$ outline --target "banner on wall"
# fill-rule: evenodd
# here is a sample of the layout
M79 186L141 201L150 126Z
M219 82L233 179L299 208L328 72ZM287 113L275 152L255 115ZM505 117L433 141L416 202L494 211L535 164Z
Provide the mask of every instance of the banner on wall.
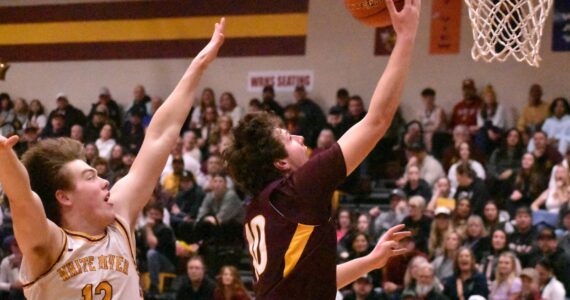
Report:
M247 88L248 92L257 93L261 93L264 86L270 85L273 86L276 92L293 92L296 86L303 85L307 91L312 91L314 83L314 71L310 70L290 70L286 71L252 71L248 73L248 79Z
M566 0L556 0L554 4L554 11L553 34L553 38L552 51L570 51L570 1Z
M382 28L377 28L375 35L375 55L382 56L391 54L395 45L396 39L396 34L392 26Z
M462 1L452 0L433 0L432 5L431 21L430 40L430 54L454 54L459 53L460 41Z
M186 0L152 1L134 1L120 0L95 3L77 0L77 3L40 5L8 6L0 7L0 57L12 62L123 59L170 58L187 58L196 54L208 43L216 22L225 15L228 24L225 34L225 42L219 53L222 57L305 55L308 20L308 0L275 0L269 1L241 0L238 5L231 0L190 1Z

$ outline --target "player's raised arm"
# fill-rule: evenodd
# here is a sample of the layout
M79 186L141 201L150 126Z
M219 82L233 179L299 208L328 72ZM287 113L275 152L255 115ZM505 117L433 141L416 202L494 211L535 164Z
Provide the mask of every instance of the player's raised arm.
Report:
M182 126L192 106L195 92L204 71L215 58L224 40L224 32L225 22L223 18L215 27L213 35L209 43L194 59L180 81L161 107L155 113L147 130L145 138L140 151L132 166L128 175L114 185L111 191L111 201L115 206L115 211L132 224L141 210L148 201L167 159L172 146L176 141Z
M392 0L385 0L397 35L397 41L386 68L376 87L372 97L368 113L364 118L345 133L338 142L345 158L347 174L352 172L370 152L387 130L400 103L400 99L405 81L409 70L419 19L419 13L421 5L421 0L405 0L405 5L401 11L397 11Z
M19 160L12 148L18 142L18 137L14 136L7 138L0 135L0 181L9 199L15 235L22 253L27 257L32 273L39 274L47 269L56 259L62 248L63 238L61 230L52 222L47 219L43 206L39 197L32 191L28 174L25 167Z

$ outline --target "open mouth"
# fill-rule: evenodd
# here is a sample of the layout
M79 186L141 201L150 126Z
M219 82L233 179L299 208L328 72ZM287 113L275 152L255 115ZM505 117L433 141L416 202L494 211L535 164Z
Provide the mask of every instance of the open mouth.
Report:
M110 198L110 193L108 193L106 197L104 199L105 202L108 202Z

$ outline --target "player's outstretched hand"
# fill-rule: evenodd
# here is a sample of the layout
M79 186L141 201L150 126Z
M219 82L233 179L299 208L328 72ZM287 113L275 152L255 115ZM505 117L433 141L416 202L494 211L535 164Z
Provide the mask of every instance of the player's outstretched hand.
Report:
M415 37L417 30L419 22L419 18L421 5L421 0L405 0L405 4L401 11L398 12L396 8L393 0L386 0L386 5L388 9L394 29L398 36L407 35L411 37Z
M1 135L0 136L0 151L7 150L9 150L18 142L19 138L17 135L14 135L8 138Z
M405 225L401 224L391 228L385 233L382 236L379 240L376 246L370 254L371 262L374 269L382 268L387 262L391 257L401 255L406 253L408 249L400 247L399 241L407 237L411 236L411 232L407 231L400 231L405 228Z
M195 59L204 67L207 67L217 56L218 52L224 41L225 19L226 18L222 18L219 23L216 23L214 32L210 41L198 54Z

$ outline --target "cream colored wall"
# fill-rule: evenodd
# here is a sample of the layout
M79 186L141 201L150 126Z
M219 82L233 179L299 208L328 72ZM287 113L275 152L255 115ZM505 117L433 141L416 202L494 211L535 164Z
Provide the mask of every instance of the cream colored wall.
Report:
M244 106L250 98L260 95L247 93L246 82L248 71L310 69L315 70L315 89L310 95L327 109L333 102L336 89L343 86L369 100L376 83L387 62L387 57L373 56L374 30L355 22L344 9L342 0L311 0L309 8L309 26L306 57L220 58L212 65L203 78L201 87L213 86L218 94L226 90L232 91ZM466 77L474 78L479 88L488 83L494 84L500 100L508 106L521 106L525 103L529 85L536 82L543 85L546 100L560 95L570 97L570 52L551 53L552 17L548 19L545 28L541 53L543 60L539 69L512 61L491 64L473 62L470 56L471 36L466 7L464 7L460 53L456 55L428 56L431 1L423 0L422 15L412 67L403 97L402 107L406 117L414 115L419 103L418 95L422 88L430 86L437 90L439 103L448 110L459 97L461 80ZM108 86L115 98L124 104L130 100L132 87L139 83L144 84L151 95L167 96L191 59L162 59L158 60L127 60L38 63L13 63L6 82L0 81L0 90L27 98L39 97L51 108L54 103L54 96L59 92L65 92L80 108L87 109L94 100L101 86ZM278 94L278 101L291 102L291 94ZM32 1L2 0L2 5L28 3ZM70 0L40 0L44 2L70 2Z

